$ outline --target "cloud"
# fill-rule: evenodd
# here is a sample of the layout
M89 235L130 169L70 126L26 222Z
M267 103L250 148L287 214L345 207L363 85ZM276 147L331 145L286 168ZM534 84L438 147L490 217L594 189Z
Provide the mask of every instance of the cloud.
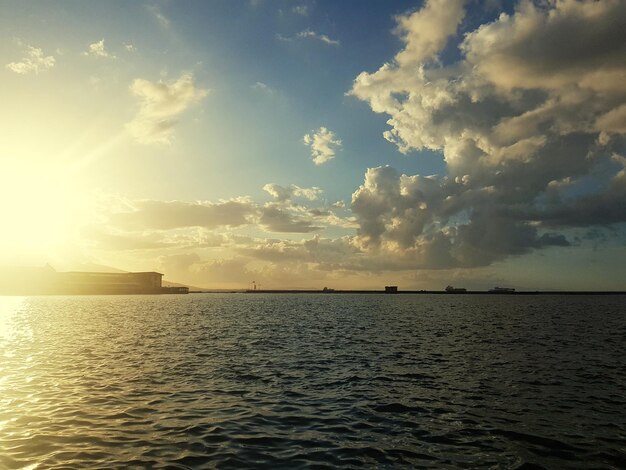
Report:
M171 23L169 19L162 12L160 8L156 5L152 4L153 5L147 5L146 7L150 13L157 22L162 28L167 30L170 29Z
M105 48L104 39L101 39L100 41L90 44L87 51L83 53L86 55L104 58L115 59L116 57L108 52Z
M235 285L240 288L245 287L255 278L257 273L247 268L248 260L243 258L229 259L205 259L195 252L185 252L187 253L173 254L160 256L157 261L158 269L166 274L167 279L202 287L218 288L231 286Z
M176 246L174 243L168 242L159 234L155 233L149 233L131 234L122 232L116 233L106 230L100 227L93 226L85 229L82 233L83 237L94 243L94 248L102 250L121 251L145 250L162 249Z
M113 226L127 231L150 229L168 230L177 228L196 227L214 228L227 226L234 227L249 224L249 217L255 214L257 208L253 203L243 200L234 200L215 203L172 201L142 200L132 202L129 210L117 211L110 215L110 219Z
M484 25L467 35L461 47L466 56L468 63L475 67L478 74L497 86L506 89L520 88L525 89L538 88L558 90L564 87L573 86L608 92L623 90L624 59L626 52L624 25L622 19L626 13L626 5L618 0L609 0L600 2L563 0L554 4L553 8L541 8L530 2L520 2L514 16L502 14L498 20L490 24Z
M131 233L138 234L153 231L171 231L167 237L162 236L159 241L164 243L189 244L196 246L215 244L215 235L205 230L228 230L246 226L258 227L264 231L282 233L308 233L321 230L325 226L353 226L352 221L338 217L332 212L294 204L288 199L294 197L302 197L310 201L316 199L322 191L317 188L300 188L294 184L286 188L270 184L264 188L275 197L276 201L264 204L258 204L246 198L241 198L213 203L209 202L164 201L152 200L127 201L111 200L103 211L109 233ZM180 229L202 229L203 231L191 234L187 231L182 234L171 232Z
M302 31L291 37L289 36L285 36L280 34L276 34L276 38L281 41L286 42L292 42L296 40L305 40L309 39L319 41L324 43L328 45L337 46L341 45L339 40L334 40L327 36L328 35L318 33L308 29Z
M263 186L263 190L270 194L277 202L282 202L287 201L294 197L303 197L310 201L316 200L323 192L320 188L316 187L308 188L302 188L296 185L290 185L285 187L274 183L269 183Z
M143 79L135 79L131 86L132 93L139 98L140 102L139 110L133 120L127 124L127 128L140 143L151 143L170 144L173 134L173 128L178 122L178 117L191 106L207 96L209 90L198 88L194 85L194 76L190 73L183 73L177 80L167 83L162 81L154 82Z
M136 52L137 50L136 46L135 46L131 43L124 43L124 47L126 51L131 52Z
M45 56L42 49L31 46L26 46L26 51L25 49L26 56L22 58L19 62L13 62L6 64L6 68L16 73L21 74L35 73L36 74L48 70L54 66L56 61L55 56Z
M299 15L306 16L309 14L309 7L306 5L297 5L292 8L292 12Z
M280 240L253 240L249 243L238 248L237 252L244 256L274 263L294 262L301 263L314 263L326 270L330 270L334 267L338 267L341 263L360 252L357 248L350 243L349 236L336 239L323 238L316 234L313 238L298 241Z
M596 2L565 0L540 6L523 1L512 15L502 13L496 20L459 36L457 30L464 17L462 3L455 0L430 0L420 10L398 18L398 31L405 45L393 59L374 72L363 72L356 77L349 94L368 103L373 111L390 116L384 137L405 153L426 149L443 153L447 171L445 176L401 175L390 167L369 168L362 186L353 194L352 209L360 225L354 242L371 253L402 253L418 267L461 267L482 266L513 256L550 246L568 246L567 231L573 227L625 222L626 212L622 209L624 197L623 166L612 154L624 148L626 96L626 32L618 19L626 16L626 3L617 1ZM459 61L444 65L440 55L450 41L457 41Z
M298 33L295 37L302 39L311 39L320 41L328 45L333 45L337 46L341 44L339 40L334 40L330 38L326 35L315 32L307 29Z
M255 90L259 91L268 95L273 95L275 92L275 90L266 84L258 81L250 87L254 90Z
M404 67L422 63L427 60L431 59L444 47L450 36L456 33L457 28L464 16L463 6L464 0L429 0L422 9L410 15L397 17L398 24L397 31L407 46L394 58L399 66Z
M341 140L336 138L335 133L324 127L320 127L318 130L304 136L303 140L306 145L311 147L311 155L313 162L317 165L323 164L334 158L337 150L341 148L342 142Z
M261 215L258 223L263 226L266 231L282 233L308 233L321 230L322 227L313 225L312 221L307 217L300 216L289 210L274 204L269 204L261 209Z

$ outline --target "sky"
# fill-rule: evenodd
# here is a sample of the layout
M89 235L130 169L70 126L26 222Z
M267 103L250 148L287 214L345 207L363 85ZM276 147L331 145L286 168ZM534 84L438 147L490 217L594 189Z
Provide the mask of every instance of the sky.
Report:
M363 2L354 0L69 1L31 2L0 0L0 266L52 266L58 270L114 269L163 272L167 280L208 288L291 288L382 289L384 285L398 285L400 289L442 289L449 285L479 290L500 286L528 290L626 290L626 2L619 0L582 1L404 0Z

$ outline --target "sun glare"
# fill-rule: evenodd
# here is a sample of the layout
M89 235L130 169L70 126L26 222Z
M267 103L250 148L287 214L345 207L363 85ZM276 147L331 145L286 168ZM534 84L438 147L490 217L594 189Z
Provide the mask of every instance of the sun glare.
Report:
M70 243L81 219L81 209L82 205L81 195L74 184L59 170L45 166L30 168L23 164L4 164L4 170L0 175L0 226L0 254L11 256L42 254L49 254Z

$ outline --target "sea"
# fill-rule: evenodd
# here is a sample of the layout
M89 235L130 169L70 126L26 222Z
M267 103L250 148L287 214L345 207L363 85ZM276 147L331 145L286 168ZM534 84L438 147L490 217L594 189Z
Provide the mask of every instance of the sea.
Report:
M255 294L236 293L145 296L90 296L0 297L0 469L153 468L186 469L219 468L399 468L626 469L626 295L599 295Z

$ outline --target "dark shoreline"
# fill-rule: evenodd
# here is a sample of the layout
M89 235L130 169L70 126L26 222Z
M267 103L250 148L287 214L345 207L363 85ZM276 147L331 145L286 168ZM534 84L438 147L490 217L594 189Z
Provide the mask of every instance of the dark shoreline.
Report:
M273 290L267 289L256 289L258 290L230 291L233 293L246 293L255 294L259 293L272 294L326 294L330 295L335 294L384 294L388 295L409 294L475 295L494 295L498 296L507 295L626 295L626 291L526 291L504 292L480 291L453 292L441 291L419 290L401 290L392 293L381 290L301 290L277 289ZM199 293L213 293L209 291ZM199 292L189 292L193 294Z

